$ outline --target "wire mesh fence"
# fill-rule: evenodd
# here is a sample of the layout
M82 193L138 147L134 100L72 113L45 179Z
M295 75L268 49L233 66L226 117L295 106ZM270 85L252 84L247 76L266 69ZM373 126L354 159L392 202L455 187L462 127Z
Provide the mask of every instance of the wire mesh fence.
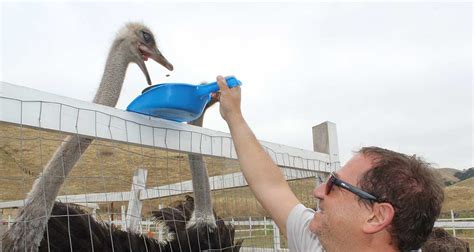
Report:
M19 250L38 244L41 251L85 250L90 251L119 251L123 249L135 251L184 251L207 250L234 251L249 249L274 249L285 248L286 243L265 211L256 200L248 188L239 166L230 136L182 124L168 123L123 112L75 101L49 99L27 100L15 96L20 93L17 89L10 97L0 97L2 108L0 127L0 205L3 220L2 231L21 234L5 236L11 240L1 240L21 245ZM326 155L265 142L264 148L281 169L292 188L305 205L315 206L311 191L317 181L317 174L334 170L339 165ZM204 226L190 227L189 223L193 221L194 205L204 204L194 200L193 179L189 158L191 154L199 156L207 172L212 202L214 223L208 223ZM68 153L66 149L62 149L57 163L50 161L57 151L66 145L78 146L75 153ZM47 202L54 187L58 190L54 205L49 209ZM42 223L48 223L42 233ZM55 170L51 174L45 170Z
M73 203L81 205L83 215L90 215L94 218L122 230L127 230L126 216L131 214L124 209L129 209L131 189L134 179L134 172L139 168L147 171L146 182L140 190L141 211L140 220L148 220L139 223L140 232L156 239L166 237L156 229L159 223L153 220L153 212L170 206L179 200L183 200L185 195L192 195L190 167L187 154L185 153L123 143L100 140L94 140L90 147L86 150L65 180L59 192L58 200L64 203ZM27 194L32 188L35 179L41 175L43 168L67 134L25 127L21 125L0 124L1 130L1 157L2 161L0 191L3 217L9 216L9 226L24 204ZM204 157L204 162L208 171L213 205L216 214L226 222L239 227L235 228L235 239L244 239L243 247L274 248L274 225L264 222L263 228L250 220L266 219L268 215L255 199L243 180L237 160L218 157ZM311 191L315 184L317 171L284 167L283 170L292 188L305 204L311 206L315 205L314 199L311 195ZM287 245L282 241L282 249Z

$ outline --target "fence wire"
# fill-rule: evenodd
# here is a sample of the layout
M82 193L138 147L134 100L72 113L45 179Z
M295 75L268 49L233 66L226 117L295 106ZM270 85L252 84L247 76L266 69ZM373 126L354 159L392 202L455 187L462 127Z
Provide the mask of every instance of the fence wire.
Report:
M52 103L59 106L58 131L46 130L42 119L51 103L39 101L22 102L20 118L32 103L39 104L38 127L34 128L23 124L0 123L0 156L1 160L0 185L0 204L2 208L2 231L4 232L15 223L15 219L25 204L27 195L32 189L34 181L43 175L43 170L55 152L68 136L80 146L86 138L94 140L83 153L75 153L81 156L62 184L52 214L48 215L48 209L38 209L44 213L40 218L50 218L39 251L77 251L85 248L90 251L120 251L125 248L134 251L154 251L154 248L177 251L194 251L196 241L198 249L216 249L234 251L238 248L285 249L286 243L273 222L251 193L240 171L238 161L233 156L231 142L227 137L217 137L191 131L152 127L151 139L142 139L144 126L127 120L123 126L125 139L121 141L110 141L99 136L99 130L95 127L93 137L62 131L65 118L61 116L65 110L76 110L74 122L76 130L80 127L82 109L62 104ZM317 181L318 173L334 170L337 165L318 160L306 159L275 151L267 147L265 149L273 159L283 164L281 168L291 187L306 206L317 206L310 192ZM201 155L208 174L213 208L217 222L223 224L216 229L210 227L194 230L186 228L194 206L188 204L194 195L188 154L181 149L191 149ZM138 128L139 143L129 143L130 130ZM111 137L116 131L111 115L106 126ZM296 161L312 169L293 168ZM96 121L102 112L92 111L94 116L88 118ZM64 174L54 174L50 179L64 177ZM131 219L137 220L136 225L130 227ZM83 237L77 238L79 230ZM33 241L24 240L20 242L29 243ZM23 223L36 220L27 220Z

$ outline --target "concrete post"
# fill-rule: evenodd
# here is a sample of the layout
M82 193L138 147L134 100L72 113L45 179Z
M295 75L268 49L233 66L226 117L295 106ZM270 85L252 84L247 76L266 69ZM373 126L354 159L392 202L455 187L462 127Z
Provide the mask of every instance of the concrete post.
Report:
M329 155L331 164L331 167L337 167L332 164L339 164L339 154L337 133L336 128L336 124L328 121L327 121L315 126L312 128L313 138L313 150L316 152L325 153Z

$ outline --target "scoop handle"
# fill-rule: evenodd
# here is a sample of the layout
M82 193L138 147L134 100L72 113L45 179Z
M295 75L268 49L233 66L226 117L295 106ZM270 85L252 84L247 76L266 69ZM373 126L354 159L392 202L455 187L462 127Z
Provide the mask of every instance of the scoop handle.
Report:
M197 86L197 91L198 95L202 96L204 95L208 95L212 93L217 92L219 89L217 82L213 82L208 84ZM229 88L231 88L242 85L242 84L239 80L234 77L226 77L225 79Z

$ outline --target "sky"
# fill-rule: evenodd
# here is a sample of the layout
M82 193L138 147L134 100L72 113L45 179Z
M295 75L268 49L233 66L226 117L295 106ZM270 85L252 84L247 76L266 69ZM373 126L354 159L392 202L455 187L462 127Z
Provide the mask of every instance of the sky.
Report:
M313 148L312 127L325 121L336 122L341 163L345 163L362 146L378 146L409 154L416 154L437 167L464 169L474 166L472 55L472 3L431 3L427 2L381 3L322 2L314 3L229 2L223 3L187 2L63 2L53 1L18 2L1 2L0 80L60 95L88 101L93 99L102 75L107 53L117 31L128 21L144 22L153 31L161 51L176 68L172 73L151 60L146 63L153 82L199 83L214 81L217 75L233 75L242 81L242 111L249 125L259 139L309 150ZM124 109L147 86L145 78L136 64L129 67L117 108ZM204 127L220 131L230 132L220 116L217 105L207 112Z

